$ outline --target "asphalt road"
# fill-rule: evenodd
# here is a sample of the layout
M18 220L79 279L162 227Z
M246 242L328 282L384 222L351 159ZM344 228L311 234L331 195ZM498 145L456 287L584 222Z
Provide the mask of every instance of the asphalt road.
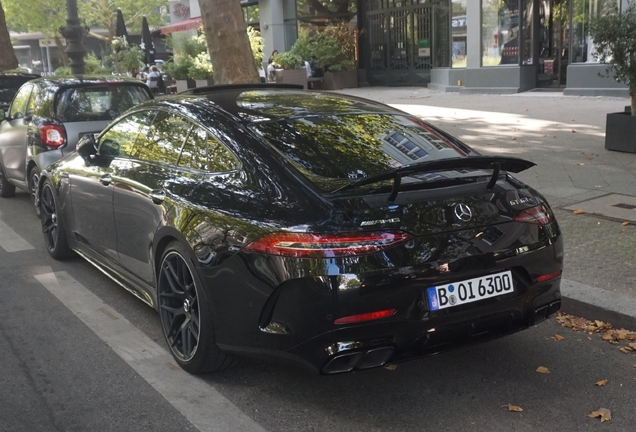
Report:
M176 369L165 357L165 348L157 314L80 258L56 263L44 250L38 221L33 214L28 195L20 192L14 199L0 199L0 431L231 431L254 430L281 431L587 431L633 431L636 420L636 355L623 353L599 337L567 330L552 320L512 336L433 357L401 364L394 370L378 369L357 373L326 377L287 367L245 362L225 372L196 379ZM586 416L601 407L612 411L612 420L604 423ZM524 412L510 412L502 406L510 403L522 407ZM534 372L540 365L549 368L549 375ZM551 338L556 332L566 338L560 342ZM595 386L596 381L608 379L606 387Z

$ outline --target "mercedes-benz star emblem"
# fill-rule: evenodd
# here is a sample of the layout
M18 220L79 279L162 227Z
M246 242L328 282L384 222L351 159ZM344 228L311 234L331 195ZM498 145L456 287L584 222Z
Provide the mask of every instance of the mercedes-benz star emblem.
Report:
M454 211L455 215L459 220L463 222L467 222L471 220L472 218L472 212L470 208L466 204L460 203L455 206Z

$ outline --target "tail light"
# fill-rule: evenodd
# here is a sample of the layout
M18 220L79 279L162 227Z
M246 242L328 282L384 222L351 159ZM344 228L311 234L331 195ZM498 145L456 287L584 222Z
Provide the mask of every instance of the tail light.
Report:
M354 256L375 253L411 239L411 236L405 233L390 232L363 232L359 233L318 234L298 233L274 233L266 235L246 246L245 250L281 256L304 258L317 258Z
M63 145L66 141L66 135L64 130L62 126L49 124L40 127L39 132L40 138L43 144L50 147L59 147Z
M554 215L549 207L545 204L541 204L541 205L527 209L522 211L516 216L515 220L519 222L537 224L542 225L546 225L555 221Z
M395 313L396 309L395 308L389 309L366 313L339 318L334 321L335 324L345 324L356 323L374 320L390 317Z
M561 269L558 271L549 273L541 275L537 277L537 282L545 282L552 279L559 277L562 273Z

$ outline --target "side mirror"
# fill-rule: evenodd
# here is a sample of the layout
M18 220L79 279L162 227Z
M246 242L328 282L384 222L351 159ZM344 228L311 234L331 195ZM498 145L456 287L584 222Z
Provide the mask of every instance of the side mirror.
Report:
M77 151L80 156L85 160L90 160L92 156L97 155L97 147L96 143L95 134L88 134L83 136L77 146Z

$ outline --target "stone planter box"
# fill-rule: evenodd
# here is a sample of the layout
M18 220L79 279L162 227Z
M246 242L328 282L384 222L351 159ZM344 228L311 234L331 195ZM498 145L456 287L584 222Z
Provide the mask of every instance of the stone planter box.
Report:
M176 89L177 93L187 90L191 88L195 88L196 84L194 80L176 80Z
M615 151L636 153L636 116L632 116L630 112L621 112L617 113L608 113L607 116L606 128L605 149Z
M358 87L358 73L357 69L352 71L326 72L321 82L317 83L316 88L327 90L336 90L346 88L354 88Z
M205 80L195 80L195 85L197 88L200 87L205 87L214 85L214 80L212 79L207 79Z
M287 70L276 70L276 84L293 84L302 85L305 90L307 87L307 79L306 70L303 68L299 69Z

